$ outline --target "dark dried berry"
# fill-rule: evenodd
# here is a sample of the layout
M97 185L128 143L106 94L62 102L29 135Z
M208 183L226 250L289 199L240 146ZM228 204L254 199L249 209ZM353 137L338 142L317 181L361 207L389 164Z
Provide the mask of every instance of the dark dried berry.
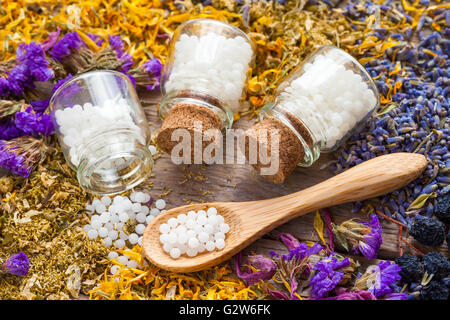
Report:
M450 224L450 192L447 193L438 197L435 211L435 215L438 219L447 224Z
M446 284L443 281L433 280L419 292L422 299L427 300L446 300L448 299L449 291Z
M400 266L402 269L399 274L404 282L413 282L418 280L422 278L423 271L421 262L419 258L415 256L407 254L403 254L403 255L395 259L396 264Z
M441 222L437 220L430 218L423 218L415 220L410 229L410 234L419 242L424 245L433 246L440 246L444 242L445 234L445 225Z
M444 278L450 274L450 261L439 252L431 252L426 254L423 258L423 263L425 271L429 274L434 274L436 278Z

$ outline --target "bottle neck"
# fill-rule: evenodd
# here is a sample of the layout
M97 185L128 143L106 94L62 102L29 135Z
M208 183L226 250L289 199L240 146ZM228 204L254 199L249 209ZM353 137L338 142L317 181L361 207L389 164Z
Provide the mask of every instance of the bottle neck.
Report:
M295 134L304 149L304 156L302 160L298 163L298 166L307 167L311 166L320 156L320 143L304 122L294 114L288 112L278 105L272 104L265 108L259 113L263 117L268 116L272 116L278 119Z
M233 113L229 107L224 102L217 98L205 93L194 90L182 90L175 92L171 92L164 96L160 104L159 111L160 116L164 119L172 107L182 104L189 104L196 105L207 108L217 115L221 122L221 130L224 132L229 129L230 129L233 123Z
M138 131L127 128L115 128L98 134L86 144L80 147L80 163L77 170L77 177L81 186L88 191L97 194L113 194L123 192L132 188L144 181L150 173L153 165L153 160L146 141Z

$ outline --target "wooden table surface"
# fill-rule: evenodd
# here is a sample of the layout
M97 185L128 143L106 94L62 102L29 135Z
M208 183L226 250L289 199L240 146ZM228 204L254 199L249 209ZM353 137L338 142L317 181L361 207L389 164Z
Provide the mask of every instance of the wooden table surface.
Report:
M272 183L259 176L250 165L230 164L198 165L176 165L171 162L169 155L164 154L155 161L153 175L148 182L151 186L151 193L154 198L163 194L169 208L184 205L189 201L197 202L230 201L247 201L271 198L284 195L301 190L325 180L334 175L329 168L322 168L333 158L333 154L322 154L318 161L312 166L308 168L298 167L287 179L284 184L278 185ZM272 250L285 250L285 246L275 237L281 232L291 233L301 241L320 241L313 225L315 213L310 213L293 220L279 227L251 245L244 251L267 254ZM383 243L379 252L379 259L393 259L399 255L398 244L398 226L382 219L383 235ZM159 95L141 94L142 102L153 133L158 130L162 122L157 116L156 106L159 100ZM329 208L332 215L332 221L337 224L349 219L357 217L367 220L367 216L361 213L351 213L352 204L345 204ZM255 122L244 117L234 123L233 128L247 128ZM415 242L412 237L407 237L408 241L424 252L428 252L432 248L426 248ZM446 242L440 249L444 254L448 254ZM411 249L403 245L404 252L410 253ZM328 239L326 230L324 232L325 238Z

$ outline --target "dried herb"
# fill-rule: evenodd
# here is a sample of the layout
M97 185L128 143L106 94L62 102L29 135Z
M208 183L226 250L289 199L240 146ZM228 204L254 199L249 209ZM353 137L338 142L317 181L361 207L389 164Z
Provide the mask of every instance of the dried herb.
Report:
M109 267L114 265L120 267L113 276L106 271L98 286L89 292L90 299L103 300L140 300L144 299L167 300L209 300L213 299L228 300L243 300L262 299L265 295L263 289L258 286L248 287L240 280L231 275L232 271L228 264L224 264L198 272L189 274L181 274L169 272L147 264L143 259L141 254L142 248L137 245L131 250L120 251L131 259L137 262L139 266L138 268L132 268L122 265L114 259Z
M96 242L89 241L82 228L88 219L84 211L87 195L79 186L74 173L66 164L61 151L49 147L49 153L45 155L43 160L25 182L20 177L1 177L2 187L0 191L0 196L3 200L0 204L0 210L3 214L0 225L0 258L4 259L20 251L28 256L30 263L30 269L27 276L21 278L5 275L0 275L0 299L63 299L76 298L81 291L85 293L93 287L98 276L102 274L107 263L106 256L107 250L100 241ZM81 283L75 287L68 285L68 278L70 283Z

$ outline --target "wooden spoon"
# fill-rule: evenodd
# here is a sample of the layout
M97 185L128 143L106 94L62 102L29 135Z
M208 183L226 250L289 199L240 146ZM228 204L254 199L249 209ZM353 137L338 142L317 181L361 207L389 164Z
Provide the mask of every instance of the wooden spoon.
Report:
M143 241L143 249L146 256L152 263L161 268L175 272L192 272L204 269L229 259L250 244L274 228L294 218L315 210L348 202L358 201L382 195L391 192L404 186L418 177L427 166L426 158L422 155L410 153L395 153L378 157L367 161L327 180L304 190L277 198L245 202L219 202L187 205L169 210L153 219L144 232ZM162 246L159 240L160 234L159 228L160 224L165 223L171 218L191 210L206 210L210 207L215 207L230 227L230 231L226 235L226 244L223 250L206 251L194 257L183 255L177 259L172 259L169 254L163 251Z

